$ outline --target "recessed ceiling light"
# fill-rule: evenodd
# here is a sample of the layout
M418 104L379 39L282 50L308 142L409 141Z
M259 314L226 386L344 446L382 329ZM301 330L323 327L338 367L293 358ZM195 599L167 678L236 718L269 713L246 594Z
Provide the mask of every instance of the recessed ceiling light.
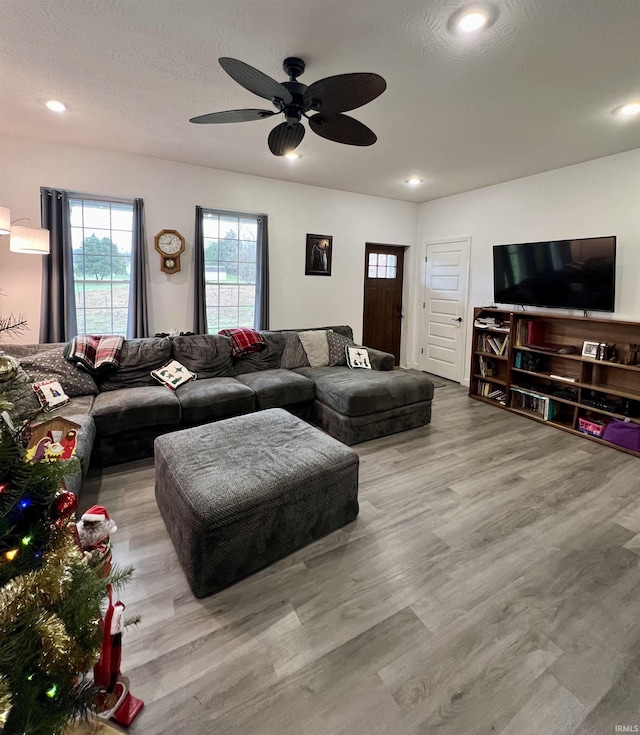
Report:
M479 30L486 26L488 19L486 13L474 10L472 10L460 16L457 22L457 28L461 31L468 33Z
M416 177L412 177L406 180L405 179L405 183L411 186L416 186L420 185L424 181L422 178Z
M491 3L487 2L478 2L463 7L456 11L450 18L448 24L449 30L455 33L470 34L485 29L492 24L496 20L498 13L497 7Z
M624 116L631 116L636 115L640 113L640 102L634 101L621 106L614 111L616 114Z
M300 158L300 154L299 154L295 152L288 152L290 153L286 153L284 157L288 159L289 160L297 160Z
M46 107L50 110L56 112L62 112L67 110L66 106L62 103L58 101L53 100L46 102Z

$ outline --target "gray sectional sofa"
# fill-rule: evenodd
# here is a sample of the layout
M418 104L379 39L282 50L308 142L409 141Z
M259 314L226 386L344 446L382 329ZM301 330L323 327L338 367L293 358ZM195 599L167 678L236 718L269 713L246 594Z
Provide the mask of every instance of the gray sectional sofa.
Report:
M345 364L311 367L296 330L262 332L267 345L261 351L233 359L230 338L219 335L191 335L169 338L157 337L125 341L119 367L95 379L63 358L63 344L3 345L4 351L16 357L31 380L59 379L71 402L55 412L79 424L77 454L81 465L68 477L67 486L78 494L89 467L103 467L153 455L154 438L166 433L264 409L279 407L319 426L329 434L349 445L430 423L433 385L426 375L395 369L393 355L369 349L372 370L348 368ZM157 383L149 373L173 358L197 374L197 378L174 391ZM16 414L33 407L35 396L26 389L24 400L16 402ZM352 340L352 330L347 325L324 328Z

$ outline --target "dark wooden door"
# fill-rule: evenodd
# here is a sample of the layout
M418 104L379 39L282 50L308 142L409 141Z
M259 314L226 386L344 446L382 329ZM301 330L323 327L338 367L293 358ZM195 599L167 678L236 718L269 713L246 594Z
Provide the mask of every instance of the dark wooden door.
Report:
M394 354L399 365L400 351L402 307L404 247L367 243L365 253L363 345Z

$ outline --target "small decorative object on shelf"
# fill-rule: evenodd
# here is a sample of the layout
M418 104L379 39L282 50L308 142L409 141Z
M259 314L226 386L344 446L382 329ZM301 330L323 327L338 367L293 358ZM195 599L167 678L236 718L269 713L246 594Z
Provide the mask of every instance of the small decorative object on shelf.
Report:
M624 363L627 365L638 365L638 353L640 349L640 344L629 344L629 355Z
M600 344L599 342L588 341L584 341L582 348L582 356L597 359L599 354Z

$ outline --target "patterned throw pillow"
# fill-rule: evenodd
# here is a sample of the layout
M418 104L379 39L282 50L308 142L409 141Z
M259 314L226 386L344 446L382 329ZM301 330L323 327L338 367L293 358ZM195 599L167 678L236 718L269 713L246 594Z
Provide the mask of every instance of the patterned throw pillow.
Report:
M197 376L176 360L171 360L161 368L151 371L151 376L169 388L175 391L179 386L196 378Z
M219 334L232 338L232 357L238 357L245 354L257 352L264 348L266 344L264 337L256 331L249 328L241 327L237 328L219 330Z
M298 332L298 334L308 358L311 367L321 367L329 365L329 350L326 330L311 330Z
M372 369L369 358L368 351L365 347L355 345L357 346L349 346L345 347L346 359L347 366L350 368L359 368Z
M39 352L20 358L20 365L29 375L32 382L40 382L50 379L54 379L59 381L66 394L70 397L85 395L98 394L98 389L96 383L90 375L82 371L64 358L61 349L56 348Z
M327 337L329 352L329 366L346 366L346 360L345 347L355 345L354 341L334 331L327 331Z
M52 411L69 403L69 396L65 394L60 382L56 380L51 379L32 384L33 388L44 411Z

